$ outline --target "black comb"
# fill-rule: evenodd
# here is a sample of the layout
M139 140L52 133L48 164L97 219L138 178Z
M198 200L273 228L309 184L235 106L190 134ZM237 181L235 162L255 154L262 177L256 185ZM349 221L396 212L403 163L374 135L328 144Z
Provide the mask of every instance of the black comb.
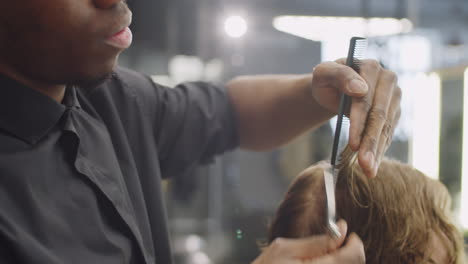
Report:
M336 126L333 145L331 161L331 164L334 168L336 165L339 148L340 136L345 114L350 112L351 99L348 95L344 94L341 97L340 102L339 113L338 113ZM350 41L349 49L347 58L346 65L352 68L359 73L360 71L360 67L367 45L367 39L359 37L352 37Z

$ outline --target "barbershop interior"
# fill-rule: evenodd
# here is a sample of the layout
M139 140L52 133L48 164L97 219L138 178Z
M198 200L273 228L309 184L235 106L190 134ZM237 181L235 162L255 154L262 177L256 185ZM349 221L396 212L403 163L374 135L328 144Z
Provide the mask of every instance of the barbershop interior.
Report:
M402 195L413 195L414 206L408 205L398 213L402 220L396 231L420 227L412 213L421 209L416 205L431 199L440 200L446 208L445 216L464 239L465 246L458 247L456 251L465 251L468 240L468 0L276 0L137 0L128 3L133 12L133 45L120 55L119 64L150 75L154 81L167 86L173 86L181 82L202 80L221 84L236 76L250 74L291 74L310 73L318 63L347 57L350 37L357 36L367 38L365 58L378 60L384 68L396 72L402 93L400 121L395 129L392 142L385 155L390 160L397 160L414 168L429 178L442 183L443 187L433 191L431 196L417 188L430 188L425 183L415 180L404 183ZM319 162L330 160L337 118L276 150L264 153L236 150L218 157L210 165L198 167L192 175L165 182L164 188L175 264L232 264L252 262L269 240L269 229L290 185L301 172ZM375 222L359 219L372 230L382 228L387 222ZM397 197L387 197L377 202L391 204ZM366 209L374 201L372 196L366 201L360 201ZM387 172L382 169L382 174L393 174L390 164ZM431 218L435 213L427 211L426 218ZM443 233L450 229L441 228Z

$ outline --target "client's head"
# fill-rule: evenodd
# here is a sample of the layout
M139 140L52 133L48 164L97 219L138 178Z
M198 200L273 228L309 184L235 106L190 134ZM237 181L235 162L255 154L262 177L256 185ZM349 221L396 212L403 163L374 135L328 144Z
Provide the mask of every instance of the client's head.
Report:
M463 248L462 239L457 229L452 223L449 212L451 200L446 188L440 182L430 179L418 170L397 161L383 160L375 179L367 178L355 160L355 155L347 149L342 156L336 192L337 218L347 220L349 232L355 232L361 237L365 248L367 263L391 264L400 263L463 263ZM325 196L323 172L331 165L321 162L303 171L295 180L290 187L276 214L269 231L269 243L278 237L296 238L326 233Z

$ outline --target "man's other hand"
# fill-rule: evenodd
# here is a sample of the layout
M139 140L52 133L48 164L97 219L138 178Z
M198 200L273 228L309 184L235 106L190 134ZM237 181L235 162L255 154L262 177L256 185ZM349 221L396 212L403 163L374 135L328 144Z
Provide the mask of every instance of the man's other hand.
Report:
M362 242L357 235L351 234L346 241L345 245L341 247L345 241L347 229L345 221L339 221L338 224L342 237L335 239L327 235L314 236L309 238L289 239L283 238L279 238L272 242L252 264L339 264L365 264L365 259L364 248Z

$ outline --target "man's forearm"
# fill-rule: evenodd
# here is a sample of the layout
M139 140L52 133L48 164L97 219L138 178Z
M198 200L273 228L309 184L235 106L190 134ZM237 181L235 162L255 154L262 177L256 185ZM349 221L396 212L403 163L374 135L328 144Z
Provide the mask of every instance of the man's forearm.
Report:
M321 107L314 99L311 92L312 74L306 75L273 75L251 76L238 77L227 84L228 92L231 98L235 109L240 138L240 144L242 148L259 151L268 150L283 145L304 132L320 125L333 116L334 114Z

